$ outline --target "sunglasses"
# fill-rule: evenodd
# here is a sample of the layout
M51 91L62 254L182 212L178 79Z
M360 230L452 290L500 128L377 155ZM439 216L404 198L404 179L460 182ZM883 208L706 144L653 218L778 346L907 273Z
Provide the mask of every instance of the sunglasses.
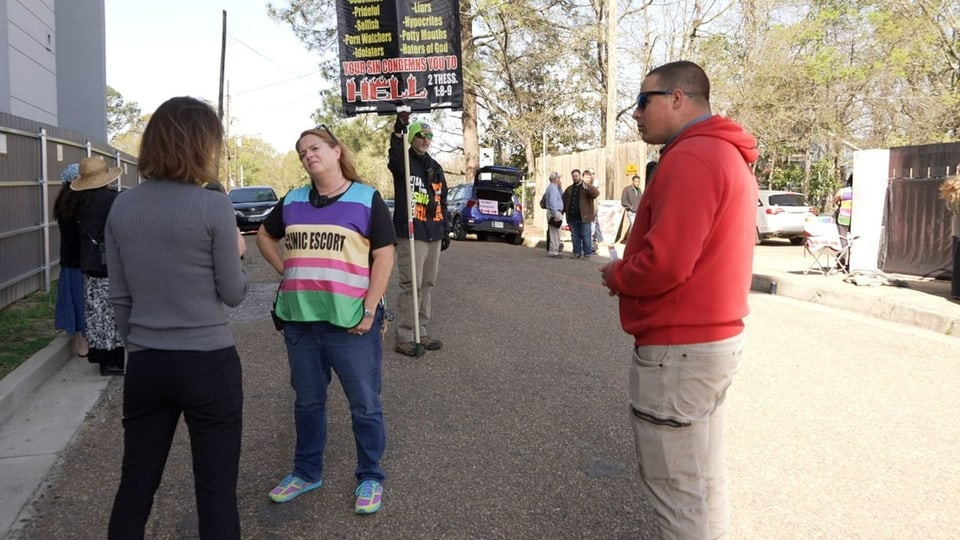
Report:
M425 139L433 141L432 140L433 136L432 132L428 132L426 133L421 131L421 132L416 133L414 137L417 138Z
M339 145L340 143L336 136L332 132L325 124L319 124L313 129L318 130L322 130L326 132L335 144Z
M643 91L638 94L637 99L637 108L641 111L645 110L651 96L660 95L670 95L675 91L672 89L665 89L663 90L657 90Z

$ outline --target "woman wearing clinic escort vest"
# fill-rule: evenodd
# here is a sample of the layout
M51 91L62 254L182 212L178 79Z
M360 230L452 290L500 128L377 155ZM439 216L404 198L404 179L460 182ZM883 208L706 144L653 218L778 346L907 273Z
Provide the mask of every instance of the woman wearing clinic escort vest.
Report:
M380 395L381 389L383 298L393 265L395 237L390 214L378 191L360 181L352 156L325 125L302 132L295 146L311 184L289 191L277 205L257 232L257 245L265 260L283 275L276 304L276 316L282 320L292 384L296 394L294 412L296 444L292 470L268 495L274 502L283 503L322 485L326 436L326 403L331 371L335 372L349 402L357 451L355 513L372 514L380 509L385 474L380 465L386 442L384 419ZM282 255L279 246L280 238L285 240Z

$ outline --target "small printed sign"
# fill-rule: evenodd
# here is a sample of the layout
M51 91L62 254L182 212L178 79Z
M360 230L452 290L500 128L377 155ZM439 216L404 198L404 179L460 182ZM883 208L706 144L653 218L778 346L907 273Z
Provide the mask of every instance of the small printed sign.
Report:
M496 200L478 199L478 205L479 211L483 214L494 215L498 215L498 203Z

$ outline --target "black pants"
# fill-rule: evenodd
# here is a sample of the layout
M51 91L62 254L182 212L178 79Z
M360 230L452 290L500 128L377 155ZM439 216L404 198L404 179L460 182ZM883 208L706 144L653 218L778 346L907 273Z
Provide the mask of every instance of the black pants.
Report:
M960 238L956 237L952 237L953 241L953 261L951 277L951 296L956 299L960 299Z
M116 494L109 524L108 539L142 539L155 494L160 482L178 422L182 412L190 435L200 539L240 539L240 530L236 491L241 443L243 394L240 359L234 347L212 351L182 351L144 350L130 353L124 383L123 419L124 447L120 485Z
M101 364L101 368L108 367L112 367L124 369L125 348L121 347L111 350L107 350L90 347L88 354L88 361L91 363Z

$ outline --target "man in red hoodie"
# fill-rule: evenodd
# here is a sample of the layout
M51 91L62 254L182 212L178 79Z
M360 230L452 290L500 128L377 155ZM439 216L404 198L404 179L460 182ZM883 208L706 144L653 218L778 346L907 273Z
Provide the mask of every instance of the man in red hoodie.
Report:
M629 383L631 415L644 493L654 508L664 539L715 539L729 536L729 508L724 461L723 416L724 397L739 364L744 341L743 332L752 273L757 185L750 166L758 157L755 139L732 120L711 114L708 79L702 68L692 62L678 61L653 69L644 79L633 116L645 143L663 145L655 176L641 200L623 258L601 268L603 283L618 298L622 328L634 337Z

